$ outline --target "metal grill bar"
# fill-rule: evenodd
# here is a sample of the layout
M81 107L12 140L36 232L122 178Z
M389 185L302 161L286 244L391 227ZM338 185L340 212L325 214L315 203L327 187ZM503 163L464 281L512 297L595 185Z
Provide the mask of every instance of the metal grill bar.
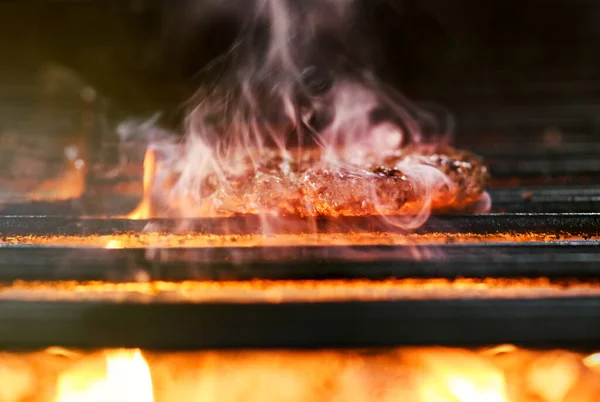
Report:
M55 235L106 235L129 232L141 232L150 223L164 231L180 231L216 234L253 234L262 232L261 227L264 222L258 216L242 216L229 218L177 219L163 219L141 220L91 218L87 219L31 216L5 216L0 221L0 236ZM463 233L482 234L505 233L568 233L576 235L594 235L600 233L600 213L572 213L568 214L554 213L531 214L527 213L508 214L456 215L433 216L414 233ZM269 228L272 233L325 232L403 232L403 230L393 225L386 218L372 217L321 217L314 219L292 218L275 220L277 224Z
M490 160L490 170L494 178L531 177L564 176L579 176L577 175L596 177L600 174L600 161L597 154L595 155L585 155L578 159L574 159L572 155L567 155L543 158L539 157L523 157L520 159L506 159Z
M600 186L556 186L552 187L542 186L534 186L530 187L506 188L490 189L490 195L493 201L492 207L494 212L523 213L592 213L600 210Z
M76 302L26 302L14 301L0 302L0 349L37 348L57 345L78 348L115 347L137 347L152 349L297 348L379 347L402 345L482 346L503 343L513 343L525 346L593 348L600 345L600 300L596 298L547 299L526 300L469 300L319 303L262 304L138 304Z
M541 178L567 176L573 177L584 176L597 182L600 171L599 157L600 153L600 144L594 139L578 143L571 142L552 146L544 146L542 138L532 144L525 144L521 147L514 147L514 137L507 147L491 149L487 146L479 150L478 154L484 157L490 168L492 175L495 179L520 178ZM563 133L558 132L562 139ZM465 143L466 148L471 148ZM493 140L487 139L488 143Z
M0 282L10 282L15 280L38 281L58 281L62 280L120 282L132 281L143 271L148 279L170 281L197 280L240 280L263 279L275 280L326 279L367 279L378 280L390 278L513 278L517 277L563 279L573 278L595 280L600 277L600 255L597 251L600 242L570 242L560 244L462 245L414 246L311 247L219 248L174 249L153 250L154 256L149 258L143 249L112 250L79 248L42 248L20 247L0 249Z

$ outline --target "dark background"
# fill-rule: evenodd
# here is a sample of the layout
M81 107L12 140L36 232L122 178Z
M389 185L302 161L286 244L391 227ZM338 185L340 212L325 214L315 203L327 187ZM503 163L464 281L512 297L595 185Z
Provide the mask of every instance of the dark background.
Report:
M588 0L364 0L361 15L370 23L381 76L400 87L411 99L439 102L454 112L458 122L457 141L484 141L489 136L533 138L551 129L593 137L600 123L600 2ZM212 14L202 10L202 0L0 0L0 85L0 101L14 106L19 90L31 84L30 76L49 63L63 67L94 87L106 100L106 107L115 121L126 116L145 116L162 109L165 113L164 123L176 126L182 117L184 104L201 82L200 69L230 45L235 33L235 25L229 14Z

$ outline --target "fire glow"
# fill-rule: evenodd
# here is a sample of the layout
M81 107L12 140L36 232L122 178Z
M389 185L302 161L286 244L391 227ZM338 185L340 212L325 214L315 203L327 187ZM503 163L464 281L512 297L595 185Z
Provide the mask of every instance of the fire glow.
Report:
M152 189L154 185L154 178L156 174L156 152L152 149L148 149L145 154L143 166L143 194L142 199L137 208L128 215L128 219L143 219L153 217L153 212L151 208L152 202Z
M60 374L57 383L56 402L99 402L103 401L120 402L154 402L150 370L147 363L139 350L122 350L105 352L105 367L85 361Z
M534 351L505 345L479 350L437 347L355 351L259 351L155 353L137 350L108 350L92 353L65 350L55 348L33 353L0 353L0 373L5 384L22 385L0 389L2 402L94 402L98 401L157 402L167 401L198 402L340 401L355 402L369 401L454 402L594 402L600 398L600 368L595 354L587 355L560 350Z

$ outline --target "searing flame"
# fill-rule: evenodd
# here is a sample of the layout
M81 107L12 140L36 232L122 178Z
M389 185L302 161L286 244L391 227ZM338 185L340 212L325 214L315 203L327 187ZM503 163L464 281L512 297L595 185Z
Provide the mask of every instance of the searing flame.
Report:
M152 217L152 190L154 179L156 172L156 151L152 148L148 148L145 154L143 166L144 170L143 177L143 196L142 200L135 210L128 214L128 218L133 220L140 219L144 219Z
M79 365L61 375L58 380L56 402L154 402L152 380L149 367L140 350L118 350L104 353L104 364L97 364Z
M502 376L498 376L494 384L480 384L478 380L481 376L476 374L472 377L452 378L448 383L448 388L451 394L460 402L509 402L505 395L503 379Z
M587 367L600 371L600 351L599 353L595 353L588 356L583 360L584 363Z
M426 350L421 352L421 357L425 362L427 372L425 383L420 386L421 399L425 402L434 402L452 400L459 402L508 402L504 373L487 360L477 355L466 354L462 350L446 350L430 351Z
M424 347L358 351L346 350L292 351L279 350L241 351L160 352L151 354L152 379L147 364L139 350L106 352L99 354L67 351L62 349L30 353L0 353L0 377L4 386L0 388L0 400L4 402L42 401L69 402L169 402L174 401L197 402L329 402L334 401L361 402L597 402L600 398L600 372L595 369L595 355L586 356L563 350L536 351L502 347L477 351L457 348Z

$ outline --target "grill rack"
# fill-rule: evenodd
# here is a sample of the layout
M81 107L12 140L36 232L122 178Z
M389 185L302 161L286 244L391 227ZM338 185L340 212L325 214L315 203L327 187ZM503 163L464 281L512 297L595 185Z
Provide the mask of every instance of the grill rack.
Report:
M111 347L137 347L168 350L191 349L380 347L399 345L438 345L472 347L508 342L531 347L554 347L593 348L600 344L600 296L577 297L479 298L373 301L267 303L263 302L190 302L36 301L5 299L0 302L0 333L0 346L10 349L28 349L57 345L80 348ZM359 261L348 258L343 247L206 248L168 250L168 259L147 259L144 249L100 249L62 247L6 246L0 249L0 281L7 283L14 280L39 281L75 280L84 281L131 282L141 269L148 274L147 279L173 281L191 280L316 279L456 278L460 277L485 278L546 277L557 280L576 277L583 281L599 278L597 240L582 240L549 243L495 243L357 247L364 254L373 253L373 258ZM466 231L482 234L510 231L514 233L567 231L581 235L597 234L600 214L501 214L434 217L419 233L441 231L460 233ZM0 228L3 235L116 233L144 228L148 221L22 217L5 217ZM220 219L202 219L194 223L205 231L224 227ZM338 225L376 225L371 218L342 219ZM252 218L236 218L239 231L254 229ZM151 220L165 228L178 226L178 222L170 220ZM240 261L230 261L235 254Z
M490 190L494 214L432 217L417 233L425 234L435 232L489 234L550 233L575 235L579 240L544 243L499 243L353 247L368 258L358 260L349 258L341 247L304 247L168 249L168 258L148 259L144 249L118 249L24 246L0 246L0 283L7 285L14 281L83 281L130 282L143 270L147 279L171 281L189 280L319 279L454 278L549 278L555 281L574 278L591 282L600 278L598 241L588 238L600 235L600 148L589 136L569 137L572 142L549 147L525 141L517 154L513 147L491 150L471 137L462 147L473 149L488 160L495 182ZM585 297L480 299L469 297L450 300L398 300L382 302L242 303L190 303L90 301L31 301L19 299L0 299L0 349L36 348L58 345L69 347L139 347L152 349L356 347L410 345L482 346L507 342L535 347L597 348L600 344L600 297ZM110 234L141 230L150 222L166 230L180 227L177 220L132 221L121 219L84 219L67 217L90 211L90 199L53 203L24 203L1 206L0 236ZM259 228L257 219L237 217L224 224L222 219L197 219L190 229L208 233L254 233ZM381 220L365 217L316 222L319 230L390 230ZM88 190L107 185L106 180L88 176ZM517 129L512 139L504 136L504 144L522 143ZM588 113L592 130L597 128L595 107ZM527 130L539 130L538 122L527 121ZM93 199L103 191L91 191Z

